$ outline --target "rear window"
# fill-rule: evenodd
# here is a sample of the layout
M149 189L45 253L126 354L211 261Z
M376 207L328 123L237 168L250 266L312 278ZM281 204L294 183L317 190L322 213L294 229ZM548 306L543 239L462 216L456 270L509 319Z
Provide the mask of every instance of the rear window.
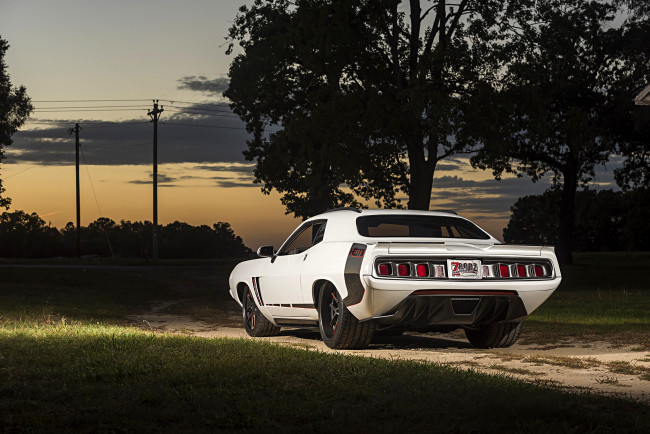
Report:
M366 237L409 237L442 238L487 239L491 237L469 221L455 217L439 216L397 215L374 215L357 217L356 223L359 234Z

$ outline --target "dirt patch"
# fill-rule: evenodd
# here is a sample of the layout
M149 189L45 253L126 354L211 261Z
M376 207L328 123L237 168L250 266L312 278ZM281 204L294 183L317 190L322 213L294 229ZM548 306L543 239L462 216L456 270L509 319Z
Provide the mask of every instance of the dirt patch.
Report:
M426 334L406 333L400 336L377 336L368 349L342 351L348 354L371 357L379 357L394 360L417 360L449 365L462 369L474 370L494 375L505 375L533 383L553 385L572 391L587 391L607 395L614 395L650 403L650 354L636 347L604 342L586 342L574 339L542 346L534 344L518 344L506 349L483 350L472 347L466 340L461 330L448 334L430 333ZM168 313L168 308L176 302L161 302L153 305L151 311L145 314L129 317L131 321L160 332L182 333L207 338L240 338L251 339L243 328L216 325L187 316ZM267 338L256 338L285 345L326 352L339 352L325 346L317 332L304 329L283 328L279 336ZM237 321L233 314L228 323Z

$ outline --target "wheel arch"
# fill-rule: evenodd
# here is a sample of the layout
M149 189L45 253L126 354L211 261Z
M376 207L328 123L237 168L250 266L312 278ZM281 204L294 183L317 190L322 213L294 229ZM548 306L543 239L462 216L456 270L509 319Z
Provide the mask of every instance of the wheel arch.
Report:
M317 279L312 286L312 296L315 308L318 309L318 304L320 296L320 292L325 288L330 286L336 289L336 286L330 280L324 279Z
M239 282L236 287L237 295L239 301L243 306L243 300L244 294L247 289L249 289L248 285L244 282Z

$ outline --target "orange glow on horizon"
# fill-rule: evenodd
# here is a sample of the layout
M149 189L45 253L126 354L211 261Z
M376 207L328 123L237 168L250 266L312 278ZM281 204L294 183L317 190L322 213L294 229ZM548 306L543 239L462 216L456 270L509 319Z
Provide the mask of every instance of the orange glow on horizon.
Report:
M220 187L213 178L214 172L200 170L193 164L164 164L159 166L159 172L173 179L170 185L159 181L158 196L159 225L179 221L194 225L211 225L218 222L228 222L249 248L254 249L261 245L279 246L301 221L286 214L279 195L274 192L270 195L262 194L258 185L247 187ZM80 172L81 206L81 225L87 225L100 217L107 217L116 221L125 220L137 221L152 220L152 186L149 180L150 166L91 166L87 168L82 166ZM27 171L30 164L4 164L2 168L3 182L6 189L5 195L13 199L10 211L23 210L30 213L35 212L54 227L63 228L67 222L76 222L75 166L36 166ZM492 218L475 219L476 223L501 240L503 226L507 223L507 216L496 216ZM241 174L229 172L218 172L219 177L242 181ZM436 201L432 200L431 209L436 209ZM470 213L462 213L464 217L473 218Z

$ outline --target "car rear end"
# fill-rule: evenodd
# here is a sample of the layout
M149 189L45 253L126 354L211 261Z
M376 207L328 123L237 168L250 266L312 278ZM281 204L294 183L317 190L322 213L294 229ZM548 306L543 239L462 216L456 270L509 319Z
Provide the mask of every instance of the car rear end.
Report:
M357 317L374 318L381 325L412 329L442 326L462 326L475 327L498 322L520 322L544 302L558 286L561 280L560 270L552 247L513 246L487 243L471 243L450 241L426 243L384 242L368 245L361 271L362 280L366 290L366 303L349 308Z

